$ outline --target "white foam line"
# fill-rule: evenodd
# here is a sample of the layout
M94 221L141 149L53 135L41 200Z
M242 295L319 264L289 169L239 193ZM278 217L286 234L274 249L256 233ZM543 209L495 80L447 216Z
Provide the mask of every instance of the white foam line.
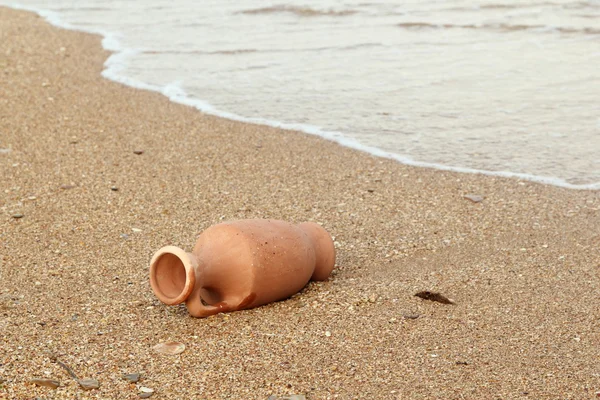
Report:
M516 178L576 190L600 190L600 182L589 184L578 185L569 183L562 179L554 177L549 177L505 171L490 171L471 168L449 166L435 163L416 161L411 158L362 144L356 140L336 131L327 131L317 126L302 124L288 123L260 118L248 118L229 112L219 110L207 102L191 97L175 82L163 87L142 82L119 74L125 67L127 59L140 52L135 49L127 49L123 48L116 34L107 31L77 27L63 21L56 12L17 4L7 4L11 8L35 12L53 25L66 29L86 32L101 35L103 48L113 53L106 61L101 75L108 79L134 88L158 92L164 95L174 102L192 107L204 113L240 122L270 126L286 130L299 131L309 134L316 135L344 146L371 154L375 156L394 160L407 165L463 173L478 174L508 178Z

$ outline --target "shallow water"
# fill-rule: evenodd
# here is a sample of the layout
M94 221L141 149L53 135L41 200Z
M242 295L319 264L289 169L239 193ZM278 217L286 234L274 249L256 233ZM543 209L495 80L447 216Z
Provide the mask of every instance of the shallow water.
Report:
M109 59L106 77L163 92L175 100L228 117L300 129L325 136L349 145L414 164L525 175L536 180L571 187L600 187L600 0L527 2L511 0L447 1L288 1L284 2L160 0L137 1L65 0L21 0L20 5L50 11L49 20L72 28L104 33L106 48L123 52Z

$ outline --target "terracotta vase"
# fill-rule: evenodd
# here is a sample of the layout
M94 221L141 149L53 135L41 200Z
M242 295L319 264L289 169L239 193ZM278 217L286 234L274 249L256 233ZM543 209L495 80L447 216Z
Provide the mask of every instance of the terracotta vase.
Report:
M201 233L191 253L174 246L166 246L154 254L150 266L150 282L155 295L166 304L173 305L185 302L189 313L196 317L205 317L219 313L251 308L287 298L301 290L311 280L326 280L333 269L335 262L335 250L331 236L320 226L314 223L303 223L296 225L284 221L255 219L233 221L214 225Z

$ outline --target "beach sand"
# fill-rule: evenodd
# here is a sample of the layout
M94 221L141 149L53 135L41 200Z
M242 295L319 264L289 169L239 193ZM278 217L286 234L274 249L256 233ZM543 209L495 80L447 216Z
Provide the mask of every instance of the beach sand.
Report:
M160 94L129 88L103 79L100 74L109 53L101 49L100 37L54 28L34 14L0 8L0 149L0 363L0 399L93 399L138 399L139 385L154 389L154 399L265 399L270 395L303 394L308 399L520 399L594 399L600 387L600 192L576 191L517 180L416 168L355 151L311 135L219 119L171 102ZM163 306L153 295L148 280L149 259L156 250L169 243L190 250L200 231L219 221L241 218L268 218L319 222L335 237L338 264L329 282L313 283L293 298L255 309L202 319L190 318L183 306ZM55 360L68 365L79 377L98 379L100 388L84 392ZM178 356L159 355L151 347L166 340L184 343L187 349ZM422 290L437 291L455 300L455 306L424 300L413 295ZM62 385L55 390L30 384L32 378L57 379ZM137 386L122 379L123 373L142 373ZM470 193L485 197L478 203L463 198Z

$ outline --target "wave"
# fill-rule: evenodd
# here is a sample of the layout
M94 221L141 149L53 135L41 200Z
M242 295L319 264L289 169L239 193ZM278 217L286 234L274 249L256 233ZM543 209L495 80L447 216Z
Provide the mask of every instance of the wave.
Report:
M496 24L450 24L442 23L438 24L425 22L405 22L397 24L400 28L412 30L423 29L462 29L485 30L492 30L510 32L525 31L548 32L555 32L573 34L600 35L600 29L587 27L583 28L565 27L555 27L544 25L520 25L504 24L500 23Z
M196 50L147 50L139 51L139 54L174 54L197 55L240 55L258 53L287 53L333 51L344 51L365 48L386 47L384 44L372 42L366 42L343 46L334 46L314 47L294 48L286 49L280 48L258 49L248 49L214 50L210 51Z
M445 10L465 11L466 10L509 10L544 7L559 7L567 9L578 9L597 8L600 4L600 3L593 3L589 1L580 1L566 4L554 2L537 2L539 3L532 2L524 4L516 4L494 3L490 4L474 5L470 7L456 7L446 8Z
M409 29L481 29L492 29L508 31L517 31L539 29L547 27L543 25L520 25L498 24L438 24L423 22L408 22L406 23L399 23L398 26Z
M255 9L251 9L238 12L240 14L247 14L251 15L258 14L289 13L302 17L325 16L345 16L357 13L355 10L343 10L339 11L333 10L319 10L308 7L304 7L281 5L274 6Z
M75 6L73 7L60 7L54 8L54 11L59 12L70 11L74 9L78 11L108 11L111 9L107 7L79 7Z
M235 49L231 50L223 50L211 51L191 50L188 51L184 50L145 50L140 52L140 54L174 54L207 55L231 55L248 54L262 52L261 50L255 49ZM276 50L268 50L268 52L281 52Z

